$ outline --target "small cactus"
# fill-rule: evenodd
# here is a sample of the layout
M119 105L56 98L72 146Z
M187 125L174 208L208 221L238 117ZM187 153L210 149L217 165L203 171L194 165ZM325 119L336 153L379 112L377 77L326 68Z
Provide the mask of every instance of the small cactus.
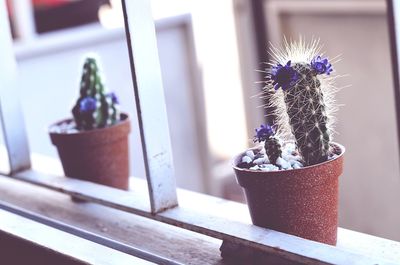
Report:
M254 137L254 142L260 142L258 143L264 142L264 147L267 155L269 159L272 164L276 164L277 159L282 155L281 145L279 140L277 136L276 137L274 128L267 124L265 125L261 125L260 128L256 129L255 128L256 134Z
M85 60L82 77L80 85L80 96L72 110L72 113L78 130L88 130L110 126L116 123L120 120L120 115L118 105L119 103L115 93L106 93L104 86L102 83L97 63L95 59L90 57Z
M327 58L322 58L319 54L319 47L318 42L312 42L309 47L301 40L297 43L286 43L286 47L284 51L273 49L272 55L276 59L269 70L267 78L266 87L268 91L275 90L276 94L271 103L276 109L277 118L276 122L279 127L284 130L289 127L305 165L311 165L327 161L330 154L330 145L332 129L332 114L338 107L332 102L332 95L336 90L332 83L333 79L329 76L333 69Z

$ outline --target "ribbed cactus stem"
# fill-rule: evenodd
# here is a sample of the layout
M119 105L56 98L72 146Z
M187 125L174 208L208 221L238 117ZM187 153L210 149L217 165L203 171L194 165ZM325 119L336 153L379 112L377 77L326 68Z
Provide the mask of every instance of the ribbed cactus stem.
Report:
M328 159L329 151L330 136L327 127L327 122L326 107L324 102L323 93L321 89L321 84L314 69L308 63L297 63L292 66L299 75L299 81L284 92L284 98L286 105L290 125L295 138L298 149L303 158L305 165L311 165L323 162Z
M331 152L330 147L335 119L333 114L338 110L338 106L335 104L334 95L338 90L334 83L335 77L330 77L333 68L330 60L322 55L320 46L318 40L313 40L307 44L301 37L299 41L292 41L289 43L285 40L285 46L281 49L271 47L272 62L270 67L266 69L266 93L275 90L275 93L267 106L275 108L273 111L277 118L275 124L280 135L286 140L295 140L297 150L302 157L304 166L312 165L327 161Z
M253 141L256 142L260 142L258 143L264 142L264 147L269 160L272 164L276 164L277 159L281 156L282 153L280 141L278 137L276 136L274 127L269 125L270 124L266 124L264 125L260 125L260 127L255 129L256 134Z
M276 164L277 159L282 155L281 145L278 138L274 136L272 136L265 140L264 145L266 153L269 159L272 164Z
M87 58L84 63L80 89L80 96L72 110L73 115L78 129L87 130L98 128L100 128L114 124L120 119L119 111L117 105L118 101L113 93L107 94L106 95L104 86L102 83L97 64L95 58Z

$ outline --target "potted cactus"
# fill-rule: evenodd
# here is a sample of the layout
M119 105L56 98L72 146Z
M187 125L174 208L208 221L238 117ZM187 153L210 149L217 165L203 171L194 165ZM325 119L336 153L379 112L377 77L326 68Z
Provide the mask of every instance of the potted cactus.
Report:
M73 118L60 121L50 126L49 132L52 143L56 146L63 166L64 172L67 177L76 178L93 182L121 189L128 189L129 173L129 164L128 137L130 130L130 122L127 114L120 113L118 99L114 93L107 93L101 79L96 59L89 57L84 61L83 72L80 87L80 95L76 103L72 109Z
M337 237L338 203L338 179L342 172L344 147L332 141L334 113L337 109L333 96L337 90L334 84L335 78L331 62L320 54L320 46L317 40L307 44L302 40L296 42L286 42L283 49L271 48L272 60L266 70L264 93L270 95L268 108L273 109L275 118L274 124L261 125L256 131L254 141L261 144L235 157L233 166L238 182L244 189L252 220L254 224L335 246Z

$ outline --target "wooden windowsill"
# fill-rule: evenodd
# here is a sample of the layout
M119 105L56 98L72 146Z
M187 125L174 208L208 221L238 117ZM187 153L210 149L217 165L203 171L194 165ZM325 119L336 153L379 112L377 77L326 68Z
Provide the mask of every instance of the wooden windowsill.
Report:
M81 229L122 243L165 258L178 263L187 264L222 264L219 251L222 241L182 229L125 212L93 203L76 203L72 201L70 196L34 185L14 180L8 177L0 177L0 201L8 203L25 209L33 213L47 217L52 219Z
M50 264L48 262L60 264L155 264L149 262L84 239L17 215L4 210L0 209L0 245L2 250L1 261L8 264ZM20 249L13 249L16 247Z
M312 259L318 264L348 264L356 261L360 264L396 264L400 258L400 243L340 228L337 248L251 225L247 207L242 204L183 190L177 190L181 206L156 215L150 214L146 188L144 180L133 178L132 192L119 191L98 185L61 177L49 176L38 176L36 172L27 171L14 177L21 179L111 207L90 203L73 203L68 195L63 194L4 177L0 177L0 200L16 205L34 212L113 239L145 250L183 263L204 264L204 258L211 264L220 264L219 247L223 239L228 239L287 259L305 263ZM211 236L200 235L168 224L181 227ZM135 214L147 217L147 220Z

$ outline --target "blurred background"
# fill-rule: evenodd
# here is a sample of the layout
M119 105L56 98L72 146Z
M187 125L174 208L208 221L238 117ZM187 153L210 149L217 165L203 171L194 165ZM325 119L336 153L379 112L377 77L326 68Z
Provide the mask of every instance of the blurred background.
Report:
M358 231L400 241L400 183L399 154L395 115L394 94L385 1L379 0L152 0L153 16L155 21L161 67L163 78L177 182L179 187L244 202L242 191L236 183L229 161L233 156L251 146L254 129L265 120L265 110L261 108L262 102L256 95L262 87L257 82L264 78L256 70L263 69L262 63L268 60L268 44L280 45L284 36L296 39L301 35L307 38L318 37L324 45L323 51L331 57L340 55L342 60L334 66L339 75L346 75L337 82L343 89L338 95L338 100L343 106L338 114L337 134L334 140L346 146L345 172L340 180L340 226ZM60 171L60 165L56 162L47 163L49 158L58 159L56 149L51 145L46 128L52 123L71 116L70 110L79 93L79 81L84 56L88 53L99 54L106 87L119 95L122 109L131 115L133 129L130 137L131 169L133 176L144 177L143 158L136 117L130 68L120 0L7 0L19 72L19 92L26 123L30 147L33 155L34 168L45 162L48 171Z

